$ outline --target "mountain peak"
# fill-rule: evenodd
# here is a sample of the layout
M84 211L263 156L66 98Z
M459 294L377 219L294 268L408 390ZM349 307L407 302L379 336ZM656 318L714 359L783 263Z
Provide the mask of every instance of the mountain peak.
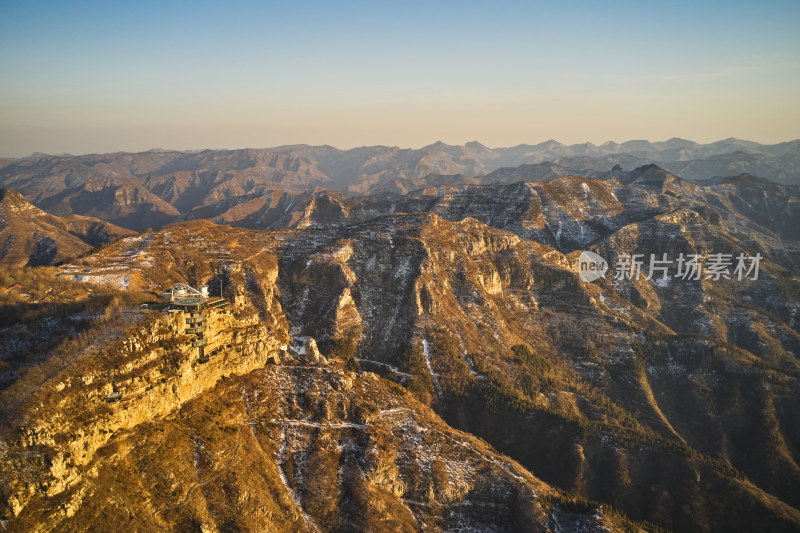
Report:
M16 211L25 210L33 210L38 211L40 210L26 200L19 192L9 188L0 188L0 207L4 210L12 210Z
M478 141L470 141L472 142L468 142L463 146L472 150L482 150L480 151L490 150L490 149Z
M743 173L735 176L716 177L700 182L703 185L727 185L747 187L748 186L769 185L773 185L776 183L767 179L756 176L749 173Z
M437 141L433 143L423 147L422 150L440 150L449 147L447 144L439 140L437 140Z
M5 202L19 200L24 200L23 196L12 189L8 188L0 188L0 202Z
M536 148L549 148L565 146L563 144L553 139L548 139L550 140L545 141L534 146Z
M638 140L631 140L624 142L621 146L629 150L639 151L644 150L649 150L653 148L653 144L649 141L640 139Z
M645 177L654 177L665 178L673 175L666 170L655 164L647 164L636 168L631 172L631 176L634 176L636 178Z

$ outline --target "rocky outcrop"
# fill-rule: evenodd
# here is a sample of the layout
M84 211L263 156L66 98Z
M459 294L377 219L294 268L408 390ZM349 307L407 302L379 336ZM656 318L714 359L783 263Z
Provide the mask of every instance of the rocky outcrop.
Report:
M182 312L150 313L147 320L128 332L127 336L106 349L107 359L95 355L96 366L82 359L72 372L67 369L46 383L33 398L47 397L46 405L30 414L27 422L12 421L12 428L4 432L9 447L32 451L15 459L8 457L2 466L8 495L7 504L14 515L19 514L31 499L54 497L81 480L85 468L95 455L115 434L161 418L214 387L219 380L227 376L246 374L277 358L285 338L270 334L256 313L244 313L233 310L208 310L205 353L210 355L208 363L201 364L198 349L191 346L192 336L184 335L185 319ZM15 474L34 467L45 457L50 466L33 486Z

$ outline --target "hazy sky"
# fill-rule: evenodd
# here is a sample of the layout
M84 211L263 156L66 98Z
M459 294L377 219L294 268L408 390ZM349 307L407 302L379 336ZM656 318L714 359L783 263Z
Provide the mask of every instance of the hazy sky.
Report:
M373 144L417 147L439 140L455 144L478 140L489 146L506 146L555 139L567 143L638 139L663 140L675 136L706 142L732 136L770 143L800 138L800 2L673 1L587 2L351 2L247 2L161 1L112 2L4 0L0 5L0 156L22 156L34 151L84 153L122 150L263 147L297 143L329 144L343 148Z

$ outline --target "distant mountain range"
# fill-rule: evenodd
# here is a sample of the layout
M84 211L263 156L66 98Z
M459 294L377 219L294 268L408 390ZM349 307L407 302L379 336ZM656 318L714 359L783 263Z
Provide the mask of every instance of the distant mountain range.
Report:
M791 161L797 143L765 147L734 140L703 146L677 139L663 143L634 141L618 145L543 145L492 150L474 142L458 148L438 143L424 149L299 147L253 150L34 157L4 162L0 176L0 189L0 522L9 531L84 530L99 523L126 521L129 530L457 531L797 531L800 526L800 333L800 186L730 161ZM228 306L207 308L202 330L180 312L165 313L154 296L178 282L208 289ZM610 268L599 280L582 278L582 251L597 253ZM683 177L652 160L659 154L673 162L685 155ZM682 259L700 258L703 276L681 275ZM642 257L641 275L625 275L618 266ZM738 262L759 270L737 277ZM153 228L137 235L105 221L134 229ZM58 263L58 268L6 268ZM653 258L670 266L662 273Z
M271 191L294 193L320 188L360 195L387 192L402 194L433 185L509 183L519 181L543 181L566 175L608 178L653 163L673 174L694 181L749 174L780 183L800 184L800 140L773 145L763 145L734 138L703 145L679 138L664 142L634 141L619 143L565 145L552 140L539 144L492 149L474 141L458 147L438 142L419 149L376 146L341 150L328 146L295 145L268 149L181 151L153 150L140 153L97 154L77 156L36 154L22 159L0 159L0 186L16 190L34 205L56 215L78 214L97 217L130 229L141 230L179 220L194 209L205 208L218 202L246 196L257 197Z

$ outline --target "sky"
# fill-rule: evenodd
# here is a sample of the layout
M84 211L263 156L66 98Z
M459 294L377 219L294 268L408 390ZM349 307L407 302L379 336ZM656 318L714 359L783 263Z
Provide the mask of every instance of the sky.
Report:
M327 144L343 148L377 144L418 147L440 140L454 145L476 140L494 148L555 139L567 143L687 138L701 143L736 137L770 144L800 138L800 1L753 1L509 2L321 2L91 1L1 1L0 6L0 156L20 157L35 152L81 154L152 149L254 148L293 144Z

